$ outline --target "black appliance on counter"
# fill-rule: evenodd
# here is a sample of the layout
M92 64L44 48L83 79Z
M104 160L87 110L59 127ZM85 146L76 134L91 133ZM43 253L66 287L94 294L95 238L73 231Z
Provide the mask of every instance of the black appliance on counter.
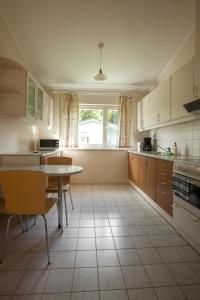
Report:
M142 151L152 151L152 149L151 138L147 137L145 139L144 137L144 142L142 144Z
M40 150L51 150L59 148L59 139L40 139L39 151Z

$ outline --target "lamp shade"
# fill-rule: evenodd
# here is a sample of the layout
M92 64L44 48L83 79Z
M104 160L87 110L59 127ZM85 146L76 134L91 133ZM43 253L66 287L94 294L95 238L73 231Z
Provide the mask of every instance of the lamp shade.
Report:
M99 81L108 79L107 78L107 76L103 73L101 68L100 67L99 72L94 78L95 78L95 80Z

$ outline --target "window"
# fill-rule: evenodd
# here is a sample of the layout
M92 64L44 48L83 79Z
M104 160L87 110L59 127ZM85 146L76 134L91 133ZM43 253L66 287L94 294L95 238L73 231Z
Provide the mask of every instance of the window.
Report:
M112 107L108 106L90 106L82 105L79 109L79 146L116 146L117 138L118 108L115 106Z

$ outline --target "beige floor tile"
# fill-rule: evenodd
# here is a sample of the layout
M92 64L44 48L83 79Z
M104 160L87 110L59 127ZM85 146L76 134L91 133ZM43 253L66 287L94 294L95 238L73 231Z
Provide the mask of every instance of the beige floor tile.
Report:
M180 247L176 247L176 249L177 251L184 260L185 261L200 261L200 255L190 246L182 246Z
M145 235L145 233L143 229L142 230L142 226L131 226L127 227L128 229L129 236L130 235L134 235L132 236L137 235Z
M96 250L96 243L95 238L78 238L77 249L78 250Z
M186 299L186 298L182 292L179 287L175 286L177 287L163 287L155 288L155 290L159 300L182 300Z
M77 238L63 238L58 242L57 251L61 251L76 250L77 244Z
M200 262L189 262L188 265L198 277L200 280Z
M158 226L160 225L145 225L147 226L142 226L142 230L143 230L145 234L150 235L150 234L152 235L157 234L161 234L161 231L160 231Z
M123 278L122 273L120 267L101 267L98 269L99 275L99 280L100 290L105 290L120 289L124 289L125 287Z
M58 293L54 294L43 294L42 299L43 300L70 300L70 293Z
M200 285L195 285L189 286L189 285L187 286L182 286L180 287L185 295L186 295L187 299L188 300L200 300Z
M79 237L85 238L89 237L87 238L94 238L95 236L95 232L94 228L79 228Z
M167 268L164 264L156 264L154 265L145 265L145 270L146 270L150 280L152 284L152 286L156 287L161 286L168 286L175 285L175 282L173 278Z
M98 250L104 250L115 249L115 246L114 241L112 237L98 237L100 238L96 238L96 245Z
M187 242L178 234L166 234L165 237L169 242L171 246L180 246L187 245Z
M105 266L119 266L119 262L116 250L98 250L97 253L98 266L100 267Z
M108 219L95 219L95 227L104 227L109 226L109 222Z
M43 292L48 276L48 271L42 270L29 270L25 271L24 275L17 289L16 294L38 294Z
M41 300L42 298L42 294L36 295L32 295L28 294L30 295L16 295L11 299L14 300ZM0 299L1 300L1 297Z
M157 225L157 226L162 233L165 234L176 234L176 230L171 226L168 224L159 224L161 225Z
M61 252L59 251L54 253L54 258L51 263L50 268L74 268L75 260L76 251L69 251Z
M19 283L23 276L24 272L25 271L0 271L0 295L13 295L16 289L19 284Z
M137 288L150 287L151 285L147 275L143 266L123 266L122 269L125 282L126 288Z
M67 238L77 238L78 236L79 228L64 228L62 235L62 237Z
M129 235L128 228L129 227L111 227L112 233L114 237L120 237L127 236Z
M148 236L151 241L152 245L155 247L167 247L171 245L171 244L167 238L163 235L150 235Z
M79 269L75 269L74 274L73 286L72 291L83 291L98 290L99 288L98 283L98 279L97 268L77 268Z
M18 252L14 253L10 253L6 254L6 255L2 264L0 264L0 270L22 270L26 268L31 259L33 255L32 253L27 252L23 253L21 252L17 253Z
M112 232L110 228L111 227L98 227L94 229L96 230L95 231L96 237L108 237L112 236Z
M143 264L153 264L162 263L162 261L158 253L155 248L143 248L141 249L137 249L137 251Z
M101 299L99 297L99 292L97 291L92 291L90 292L78 292L72 293L71 300L97 300Z
M77 251L76 254L76 261L75 266L76 268L85 267L97 267L96 251Z
M171 264L168 264L167 266L171 273L174 278L178 284L196 284L200 283L200 279L198 279L198 278L186 263L175 263Z
M136 249L120 249L122 250L117 250L119 258L120 264L123 265L137 265L141 264L141 261L138 254L137 253Z
M126 291L124 290L110 290L108 291L102 291L100 292L100 296L101 300L128 300L128 296Z
M0 300L12 300L12 296L0 296Z
M136 235L138 236L132 236L132 242L134 246L134 248L139 248L152 247L152 245L151 241L148 236L142 236Z
M56 293L63 292L63 293L72 291L71 290L73 277L73 269L57 269L49 271L49 276L45 286L44 293Z
M32 256L28 264L27 269L47 269L52 265L48 265L48 263L47 252L45 251L41 252L36 252L32 253L31 252ZM51 263L53 263L54 257L54 252L50 252L50 257Z
M164 263L180 262L184 261L183 260L176 250L176 248L174 247L160 247L162 248L157 248L157 250L162 259Z
M126 236L128 237L114 237L114 241L116 246L116 249L123 249L134 248L134 246L132 240L130 236Z
M129 300L157 300L157 297L155 293L153 288L145 288L141 289L130 289L128 290Z

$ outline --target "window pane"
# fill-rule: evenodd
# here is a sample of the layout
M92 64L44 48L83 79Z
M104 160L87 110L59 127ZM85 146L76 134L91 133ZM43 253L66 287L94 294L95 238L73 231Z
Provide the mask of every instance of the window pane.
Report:
M108 110L107 113L107 144L110 145L116 145L117 139L117 133L118 115L118 111L116 110Z
M79 112L79 144L103 144L103 110L101 109L80 109Z

